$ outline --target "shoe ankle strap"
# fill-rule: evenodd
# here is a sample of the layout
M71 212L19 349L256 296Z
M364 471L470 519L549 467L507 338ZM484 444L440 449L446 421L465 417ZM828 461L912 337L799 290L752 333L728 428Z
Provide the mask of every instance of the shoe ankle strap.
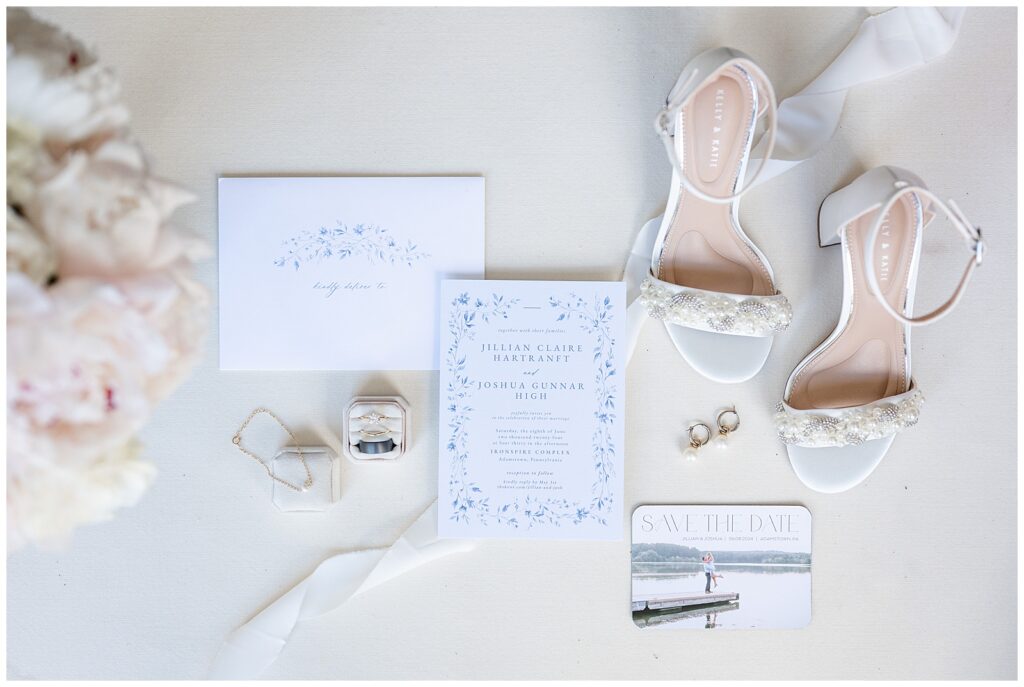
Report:
M986 249L980 228L973 225L954 201L950 199L948 205L942 202L935 194L925 187L902 182L897 185L897 189L880 208L866 238L865 245L865 261L868 285L871 292L889 314L906 325L915 326L933 323L948 314L959 303L976 268L981 265ZM917 195L922 202L922 215L930 208L922 201L926 198L934 205L944 212L954 226L962 235L968 249L972 254L956 288L948 300L927 314L917 317L910 317L896 310L883 295L879 285L875 269L873 269L875 244L884 219L895 203L903 196L912 193ZM922 232L929 222L925 220L922 224Z
M775 93L767 76L759 66L751 60L734 51L734 56L718 64L710 71L702 71L699 65L683 72L669 93L664 108L659 112L654 125L664 145L669 158L684 188L698 198L716 204L728 204L737 200L752 187L763 170L774 149L777 126L777 102ZM707 84L723 70L737 64L753 78L758 98L758 107L754 117L756 121L766 115L765 149L755 172L744 181L741 174L736 186L743 185L732 194L727 196L716 196L699 189L688 177L675 150L674 131L676 122L683 108L701 88Z

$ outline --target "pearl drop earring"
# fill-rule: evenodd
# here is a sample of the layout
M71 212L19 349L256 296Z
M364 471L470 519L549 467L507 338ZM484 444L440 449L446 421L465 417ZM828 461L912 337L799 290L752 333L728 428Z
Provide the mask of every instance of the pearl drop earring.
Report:
M740 425L739 415L733 407L720 412L717 417L716 421L718 428L718 433L710 443L721 451L728 447L728 435L738 429ZM734 421L729 422L729 416L735 417Z
M683 457L688 461L695 461L698 455L699 449L710 441L711 437L711 428L703 422L699 422L692 425L688 428L689 438L689 445L683 452Z

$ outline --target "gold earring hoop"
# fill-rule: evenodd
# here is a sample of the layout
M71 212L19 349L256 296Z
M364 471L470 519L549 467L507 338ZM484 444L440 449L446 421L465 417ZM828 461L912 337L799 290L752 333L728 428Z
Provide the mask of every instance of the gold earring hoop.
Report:
M728 435L738 429L740 425L740 418L734 406L720 411L716 418L716 422L718 429L718 433L712 442L716 448L723 449L727 447L728 443Z
M690 425L688 429L689 440L689 444L683 453L683 457L689 461L695 461L697 457L699 449L705 445L711 440L712 434L711 428L706 424L702 422L697 422Z

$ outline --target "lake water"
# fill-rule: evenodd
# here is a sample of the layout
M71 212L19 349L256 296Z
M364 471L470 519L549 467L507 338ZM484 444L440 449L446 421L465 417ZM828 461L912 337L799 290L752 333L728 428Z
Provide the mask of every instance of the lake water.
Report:
M634 621L642 627L718 629L783 628L799 628L808 625L811 617L811 566L732 564L717 563L716 572L723 576L715 592L739 592L739 604L680 612L634 616ZM666 594L703 594L706 580L700 563L635 563L632 567L633 595Z

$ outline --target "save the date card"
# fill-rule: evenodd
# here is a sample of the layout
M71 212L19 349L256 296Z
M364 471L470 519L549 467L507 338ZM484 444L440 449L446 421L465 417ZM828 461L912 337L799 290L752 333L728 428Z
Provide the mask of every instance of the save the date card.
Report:
M811 620L811 513L802 506L758 506L642 505L633 512L631 557L632 617L637 627L669 629L718 629L803 628Z

